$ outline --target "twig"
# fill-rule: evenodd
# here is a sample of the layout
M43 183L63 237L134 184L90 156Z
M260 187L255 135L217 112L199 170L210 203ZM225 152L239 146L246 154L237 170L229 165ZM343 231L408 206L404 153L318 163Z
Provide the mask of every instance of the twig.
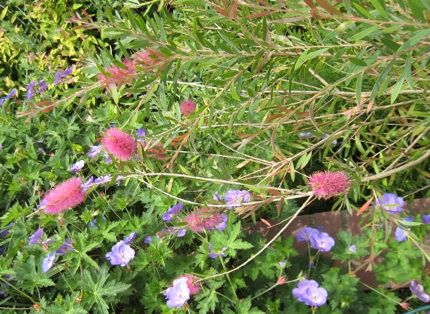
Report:
M407 169L419 164L424 161L428 158L430 157L430 151L427 151L424 155L417 159L392 170L379 173L379 174L374 175L365 177L361 179L361 182L364 182L373 181L387 177Z

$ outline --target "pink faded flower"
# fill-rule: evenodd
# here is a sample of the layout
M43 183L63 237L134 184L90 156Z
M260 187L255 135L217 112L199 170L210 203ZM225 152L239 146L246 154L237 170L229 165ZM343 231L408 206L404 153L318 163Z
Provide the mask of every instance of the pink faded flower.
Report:
M190 291L190 296L199 292L201 288L201 284L194 282L198 279L189 275L182 275L174 280L173 282L173 286L174 286L179 282L183 280L180 278L186 278L187 280L187 285Z
M129 83L139 75L138 66L145 69L152 68L158 64L158 60L152 59L148 51L141 51L134 55L131 59L125 58L121 61L121 66L114 65L105 69L105 74L98 74L98 80L102 85L112 87L114 84L120 87L125 84Z
M350 188L351 184L349 177L345 172L341 171L335 171L337 172L329 171L323 172L317 172L312 174L309 178L308 185L312 186L312 191L316 197L326 199L328 199L338 194L346 192Z
M209 209L201 208L189 214L185 217L185 221L188 223L188 229L196 233L205 231L206 230L212 230L216 228L221 225L225 220L221 213L215 213Z
M121 160L125 161L131 158L137 149L137 145L135 139L129 134L115 128L112 128L105 132L105 133L101 140L102 144L106 151Z
M150 57L155 55L150 53L150 51L146 50L145 50L137 53L133 56L132 60L134 63L134 64L144 68L151 68L155 66L159 63L159 60Z
M183 115L186 116L190 115L195 112L196 108L196 105L194 101L192 100L185 100L187 101L183 101L180 106L180 109Z
M49 191L45 196L40 204L44 212L50 214L57 214L82 203L85 197L85 193L81 187L82 182L80 178L72 178L58 185Z
M150 157L154 157L159 160L163 160L166 159L166 155L164 154L165 150L163 147L163 143L159 142L158 143L153 146L155 147L150 147L146 149L146 156L152 158ZM153 145L153 142L146 143L142 141L141 140L141 144L144 149L145 149L146 146L150 146ZM155 148L158 147L160 148Z

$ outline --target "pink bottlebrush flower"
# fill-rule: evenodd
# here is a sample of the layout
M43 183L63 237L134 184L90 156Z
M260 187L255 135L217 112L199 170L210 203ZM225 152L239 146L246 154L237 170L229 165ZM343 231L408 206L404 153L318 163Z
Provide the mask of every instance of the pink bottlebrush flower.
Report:
M52 214L56 214L64 211L68 209L76 206L83 202L85 197L85 193L81 187L82 182L80 178L72 178L54 187L48 192L43 199L40 205L45 213Z
M190 115L195 112L196 108L196 105L194 101L192 100L185 100L187 101L183 101L180 106L180 109L183 115L186 116Z
M190 275L182 275L174 280L173 282L173 286L175 286L178 281L182 279L180 278L186 278L187 280L187 285L190 291L190 296L199 292L201 288L201 286L199 283L195 283L195 281L198 279Z
M106 151L119 159L123 161L129 160L136 151L137 145L135 139L129 134L115 128L111 128L106 132L101 140L102 144Z
M308 185L310 185L315 196L319 198L328 199L340 193L343 193L347 191L351 185L349 177L345 172L341 171L335 171L337 172L329 171L323 172L317 172L312 174L309 178Z
M201 208L189 214L185 218L185 220L188 224L188 228L192 231L196 233L214 229L218 226L223 223L224 219L222 215L223 214L215 213L209 209Z

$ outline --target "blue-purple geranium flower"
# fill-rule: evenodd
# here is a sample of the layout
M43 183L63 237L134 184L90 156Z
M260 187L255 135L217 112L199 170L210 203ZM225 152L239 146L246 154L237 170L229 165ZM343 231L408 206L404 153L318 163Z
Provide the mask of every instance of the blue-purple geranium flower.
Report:
M248 191L238 190L230 190L228 191L227 191L224 197L227 206L225 207L228 209L235 208L242 205L242 203L246 203L250 201L251 197L251 195Z
M78 172L82 170L85 164L86 163L82 160L81 160L77 162L73 164L72 164L71 168L68 170L71 172Z
M45 273L50 269L52 268L55 262L56 254L58 253L54 252L49 254L42 260L42 272Z
M180 203L178 203L172 207L166 212L162 215L162 219L167 222L168 222L172 221L173 217L174 217L182 210L183 204L179 202Z
M375 207L379 205L380 206L389 213L397 213L403 210L404 205L404 201L403 198L399 197L396 195L392 193L384 193L381 197L376 200L374 205Z
M426 224L430 224L430 214L426 215L423 215L421 218L423 223Z
M294 288L292 292L293 296L297 298L299 302L302 302L310 306L320 306L326 303L327 297L327 291L323 288L319 287L319 284L314 280L309 280L305 279L305 280L298 282L297 288Z
M411 280L410 288L411 292L416 296L422 301L428 303L430 302L430 296L424 291L424 287L416 281L414 279L412 282Z
M28 245L30 245L39 244L41 239L43 236L44 232L43 228L39 228L36 232L29 237L29 240Z
M71 243L70 239L65 239L65 241L56 251L57 254L65 254L70 250L74 250L73 245Z
M310 239L310 243L312 248L320 250L322 252L329 252L331 249L335 244L335 240L328 234L324 232L320 232L317 234L313 234Z
M190 290L187 283L188 279L185 277L178 279L174 281L174 283L173 287L168 288L164 294L166 296L167 302L167 306L170 308L179 308L183 306L190 298Z
M106 257L109 262L113 265L119 265L124 266L128 264L135 256L135 251L127 244L123 241L119 241L117 244L112 247L112 251L106 254Z
M407 230L411 230L408 228L406 228L402 226L397 226L395 232L395 237L398 242L402 242L406 240L408 236L408 234ZM407 222L411 222L415 219L412 217L407 217L403 220Z
M298 242L309 242L311 238L314 234L318 234L319 232L317 229L309 227L306 227L301 229L301 231L296 233L295 236Z
M131 234L124 239L124 243L127 244L129 244L133 242L137 235L137 232L132 232Z

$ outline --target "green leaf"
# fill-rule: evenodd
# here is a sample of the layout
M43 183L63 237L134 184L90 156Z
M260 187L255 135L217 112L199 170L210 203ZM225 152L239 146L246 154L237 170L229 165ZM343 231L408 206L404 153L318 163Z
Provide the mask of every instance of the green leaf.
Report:
M263 314L265 313L256 308L251 308L251 298L249 295L247 298L243 299L238 303L236 304L235 309L237 314Z
M404 73L402 73L399 77L396 83L393 88L391 96L391 104L393 104L397 98L399 94L399 93L402 89L403 84L404 80Z
M401 52L411 48L416 48L416 45L425 37L430 36L430 29L426 29L418 31L411 39L410 39L401 46L397 51L397 52Z
M114 280L108 280L110 276L108 267L104 265L98 270L91 269L91 271L84 269L81 277L80 286L85 296L83 299L82 303L88 305L88 307L92 308L95 313L109 314L107 301L111 301L117 294L125 291L130 288L131 285L118 282Z
M368 27L352 36L349 39L350 42L354 42L359 40L372 34L377 32L379 28L379 26L377 25L373 25L375 26Z
M352 64L353 62L353 64L358 66L365 67L369 65L364 61L358 58L354 57L350 57L349 59Z
M396 60L396 58L394 58L385 68L381 74L380 75L372 90L371 95L369 101L375 98L377 94L384 91L382 88L383 85L388 75Z
M413 85L411 69L412 65L412 54L410 53L407 58L406 60L405 69L405 76L409 86L409 88L413 90L414 89Z
M298 70L302 65L303 63L307 61L315 58L319 56L328 50L328 48L322 48L324 49L319 49L315 51L309 53L310 49L304 51L297 60L295 64L294 65L294 70Z

